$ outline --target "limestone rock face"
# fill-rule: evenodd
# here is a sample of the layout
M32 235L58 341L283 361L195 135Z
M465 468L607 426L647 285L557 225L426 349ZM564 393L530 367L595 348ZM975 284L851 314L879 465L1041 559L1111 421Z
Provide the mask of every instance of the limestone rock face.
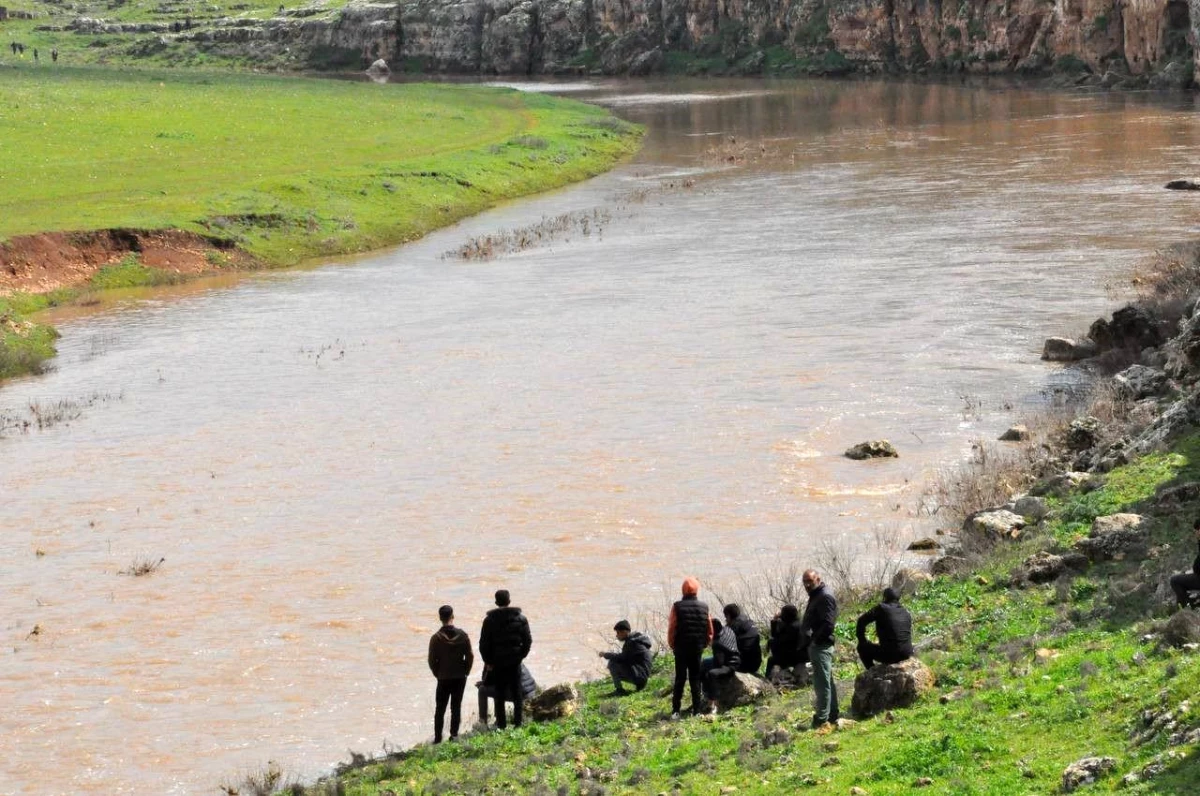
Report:
M1141 365L1132 365L1113 377L1114 384L1121 393L1135 400L1158 395L1165 391L1169 383L1167 376L1163 371Z
M1075 548L1093 561L1113 559L1122 557L1141 548L1146 544L1148 532L1142 517L1136 514L1123 513L1096 518L1087 538L1081 539L1075 543Z
M909 706L933 689L936 679L932 671L915 657L897 664L878 665L858 675L855 681L852 708L856 716L863 717L874 715L887 710Z
M1006 509L989 509L972 514L964 521L963 534L992 538L1005 539L1012 539L1019 538L1026 523L1024 517Z
M535 721L551 721L566 718L574 714L578 708L579 694L572 684L560 684L549 688L529 700L527 704L530 715Z

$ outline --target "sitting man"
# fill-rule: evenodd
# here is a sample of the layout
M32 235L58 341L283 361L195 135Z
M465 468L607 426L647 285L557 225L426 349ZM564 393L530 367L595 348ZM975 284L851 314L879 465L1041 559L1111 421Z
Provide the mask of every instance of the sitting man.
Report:
M858 640L857 651L865 667L869 669L877 663L898 663L911 657L913 653L911 630L912 626L911 614L899 603L899 596L893 588L886 588L883 593L883 602L864 613L857 620L856 632ZM871 643L866 636L866 628L873 623L880 643Z
M753 621L743 615L739 606L732 603L725 606L723 610L727 626L734 634L737 640L737 645L741 662L737 671L744 673L757 674L762 662L761 643L759 630Z
M488 726L489 716L488 700L494 698L497 710L503 710L506 701L513 702L513 696L507 692L499 696L495 682L489 682L488 673L485 672L484 679L475 683L478 690L478 703L479 725L485 728ZM521 662L520 671L521 701L529 701L537 692L537 685L529 669Z
M708 709L709 714L716 712L718 688L721 680L732 677L740 665L740 657L736 637L730 628L722 626L719 620L713 619L712 624L714 634L711 644L714 656L703 660L700 667L704 685L704 692L709 702Z
M799 609L794 605L787 603L771 621L768 645L769 655L767 661L765 675L769 680L777 673L773 670L786 670L792 672L797 682L801 684L807 682L807 644L802 630Z
M615 624L613 629L618 640L622 642L622 652L600 652L600 657L608 660L608 668L614 684L613 696L620 696L629 693L622 686L623 681L631 683L637 691L642 691L650 675L652 658L650 652L652 641L640 632L631 632L631 624L625 620L620 620Z
M1170 579L1170 585L1175 594L1179 607L1189 607L1195 603L1189 598L1189 592L1200 591L1200 554L1199 552L1193 564L1192 572L1174 575ZM1200 546L1200 517L1193 524L1194 537Z

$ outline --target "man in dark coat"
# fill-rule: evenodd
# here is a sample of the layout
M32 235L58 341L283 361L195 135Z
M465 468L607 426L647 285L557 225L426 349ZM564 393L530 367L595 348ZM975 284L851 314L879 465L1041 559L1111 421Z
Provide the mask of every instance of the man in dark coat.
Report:
M443 625L430 639L428 653L428 663L431 671L437 679L434 725L434 744L442 742L445 712L448 704L450 708L450 739L457 738L460 726L462 698L468 676L473 668L474 657L467 634L453 625L454 617L452 606L444 605L439 608L439 617Z
M815 710L811 725L821 732L827 732L836 726L839 716L837 691L832 675L832 665L835 642L834 633L838 616L838 607L834 595L822 582L818 572L810 569L802 574L802 583L809 597L802 621L802 627L808 642L810 660L813 666L813 683L815 695Z
M788 604L783 606L780 612L772 619L768 644L769 653L765 672L768 678L772 676L775 668L793 671L798 681L807 682L807 672L804 666L808 662L807 641L803 630L799 612L796 606Z
M739 670L740 658L736 636L729 627L724 627L719 620L713 619L712 623L714 634L712 641L713 656L704 660L701 665L704 681L704 691L709 701L708 712L715 713L717 706L717 695L720 681L730 677Z
M501 711L505 701L512 701L511 695L496 692L498 691L491 685L481 680L476 683L478 700L479 723L486 728L488 724L489 715L488 700L492 699ZM519 667L521 682L521 691L519 697L524 703L537 694L537 684L530 671L523 662Z
M650 652L653 642L641 632L632 632L630 623L626 620L620 620L615 624L613 629L618 640L622 642L622 652L601 652L600 656L608 661L608 668L614 684L613 696L620 696L629 693L623 688L622 682L631 682L637 691L641 691L649 678L652 660Z
M514 727L522 726L523 704L521 698L521 663L528 656L532 643L529 625L520 608L511 606L509 591L501 589L494 594L497 607L488 612L482 626L479 645L480 655L485 665L485 678L497 691L496 713L497 727L503 730L508 725L501 695L514 700Z
M735 635L740 659L740 663L737 668L737 672L756 674L762 664L761 641L759 630L753 621L743 615L739 606L731 603L725 606L723 610L726 621L726 625Z
M888 664L898 663L911 657L913 653L912 640L912 621L910 613L899 602L899 596L893 588L886 588L883 593L883 602L864 613L857 619L856 632L858 642L857 651L865 667L869 670L876 662ZM869 642L865 631L872 623L875 627L878 643Z
M687 577L682 584L682 599L674 603L669 616L668 629L668 643L675 656L675 677L672 698L672 719L678 719L680 715L684 685L686 681L691 689L693 715L702 713L702 703L700 667L702 654L713 638L713 630L707 604L698 600L699 581L692 577Z
M1176 597L1179 607L1186 607L1192 604L1188 596L1188 591L1200 591L1200 551L1193 563L1192 572L1173 575L1170 579L1170 585ZM1194 522L1193 528L1195 539L1200 547L1200 518Z

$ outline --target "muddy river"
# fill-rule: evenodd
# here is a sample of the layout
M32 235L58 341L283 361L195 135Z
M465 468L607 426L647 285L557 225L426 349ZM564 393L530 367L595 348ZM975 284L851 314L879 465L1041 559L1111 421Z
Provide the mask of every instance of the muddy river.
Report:
M557 87L648 126L645 148L634 161L584 185L506 206L401 248L309 269L196 285L65 320L56 370L0 389L0 413L28 418L33 404L45 425L0 438L0 738L0 794L217 793L217 785L275 760L290 774L311 779L347 756L430 738L434 687L423 657L440 603L451 602L474 639L494 589L508 587L533 626L532 671L542 685L592 672L613 620L659 605L686 573L723 583L782 561L812 561L825 542L854 547L879 534L902 542L935 526L916 512L922 480L1043 401L1070 377L1038 360L1043 337L1081 329L1124 295L1130 269L1159 246L1188 236L1200 209L1198 196L1161 190L1167 179L1200 173L1200 117L1187 99L837 82L573 83ZM889 437L902 452L896 461L853 463L840 455L851 443ZM495 257L465 261L445 253L491 237ZM165 559L145 578L120 573Z

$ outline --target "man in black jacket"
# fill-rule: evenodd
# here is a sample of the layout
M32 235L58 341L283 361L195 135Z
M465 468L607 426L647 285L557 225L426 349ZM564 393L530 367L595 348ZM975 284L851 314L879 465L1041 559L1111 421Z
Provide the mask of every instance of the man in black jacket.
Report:
M1175 594L1179 607L1187 607L1192 605L1187 592L1200 590L1200 552L1194 560L1192 573L1184 573L1175 575L1170 578L1170 585ZM1200 547L1200 518L1194 522L1193 528L1195 539Z
M726 625L733 633L736 638L740 661L737 672L756 674L762 663L761 642L759 630L753 621L743 615L739 606L731 603L724 607L723 612L726 619Z
M899 596L893 588L886 588L883 593L883 602L864 613L857 619L856 632L858 642L857 651L865 667L869 670L876 662L888 664L898 663L911 657L913 653L912 640L912 621L910 613L899 602ZM879 643L872 643L867 639L866 630L873 623Z
M503 697L514 700L514 726L521 727L523 714L523 701L521 697L521 664L531 650L532 640L529 625L520 608L511 606L509 591L501 589L495 593L495 602L498 607L488 612L483 623L479 643L479 651L485 665L485 678L497 691L496 710L497 728L504 729L508 725L503 705Z
M718 688L721 680L731 677L739 670L740 660L736 636L730 628L722 626L719 620L713 618L712 623L714 634L712 641L713 656L704 660L701 665L705 693L709 702L708 710L710 714L716 712Z
M836 726L839 716L837 691L832 675L832 665L835 642L834 633L838 616L838 607L834 595L822 582L818 572L810 569L802 574L802 583L809 597L802 621L802 627L808 642L810 660L813 666L813 683L815 695L815 710L811 725L820 732L827 732Z
M630 623L626 620L620 620L615 624L613 629L618 640L622 642L622 652L600 652L600 657L608 660L608 668L614 684L613 696L621 696L628 693L622 686L623 681L632 683L637 691L641 691L649 678L652 660L650 652L652 641L641 632L632 632Z
M802 626L798 609L793 604L786 604L771 621L768 645L769 653L765 673L769 679L775 675L772 670L777 668L792 671L795 681L799 684L807 684L807 671L805 665L808 661L807 643Z
M442 742L445 712L448 704L450 709L450 739L456 739L459 733L461 714L461 704L466 682L474 663L474 657L467 634L453 625L454 617L452 606L444 605L439 608L439 617L443 626L430 639L428 654L428 664L438 682L435 696L434 744Z

